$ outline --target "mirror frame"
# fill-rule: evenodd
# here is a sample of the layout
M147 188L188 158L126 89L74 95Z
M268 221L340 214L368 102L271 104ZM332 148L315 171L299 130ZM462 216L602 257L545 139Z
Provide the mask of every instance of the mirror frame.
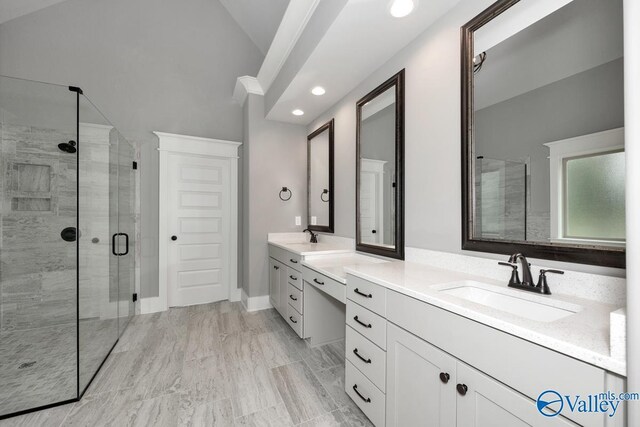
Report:
M307 136L307 229L320 232L334 233L334 118L323 125ZM311 225L311 147L312 139L328 129L329 157L329 196L329 225Z
M521 0L499 0L461 27L461 120L462 222L462 249L466 250L502 254L524 253L527 257L558 261L602 266L618 268L625 268L626 262L626 249L622 248L605 249L594 245L575 246L562 244L516 241L508 241L474 238L473 233L474 229L473 216L475 205L473 190L473 184L474 135L473 131L474 123L473 98L474 94L473 69L473 54L474 50L473 39L474 32L520 1Z
M404 109L405 101L404 97L405 87L404 78L405 70L403 69L356 102L356 251L402 260L404 259L404 203L405 199L404 190ZM395 87L396 101L395 150L396 189L395 206L395 224L395 248L386 248L376 245L362 243L361 239L360 222L360 168L361 146L360 136L362 109L364 105L392 87Z

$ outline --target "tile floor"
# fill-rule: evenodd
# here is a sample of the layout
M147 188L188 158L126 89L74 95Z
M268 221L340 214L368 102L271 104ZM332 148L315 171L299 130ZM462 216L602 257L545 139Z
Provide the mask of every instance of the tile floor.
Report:
M275 310L246 313L240 304L225 302L170 310L166 312L135 317L84 397L80 402L1 421L0 427L19 426L293 426L370 426L368 420L344 392L344 342L311 349L297 337Z

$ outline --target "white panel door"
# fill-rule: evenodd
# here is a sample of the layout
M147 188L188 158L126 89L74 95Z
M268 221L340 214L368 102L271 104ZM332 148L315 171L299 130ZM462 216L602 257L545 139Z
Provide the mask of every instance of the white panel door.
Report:
M375 173L367 172L362 172L360 183L360 212L361 234L361 241L364 243L380 243L379 238L379 230L377 214L378 213L377 200L377 177Z
M168 236L159 236L168 240L168 306L183 306L207 303L227 299L229 294L229 249L231 204L230 199L230 160L173 153L168 155Z

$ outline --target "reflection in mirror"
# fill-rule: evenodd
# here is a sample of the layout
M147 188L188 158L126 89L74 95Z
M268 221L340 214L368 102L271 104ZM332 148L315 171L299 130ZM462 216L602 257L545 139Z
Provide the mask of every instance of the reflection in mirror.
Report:
M402 149L402 98L402 86L403 72L400 72L357 103L358 125L358 152L357 225L358 249L387 256L402 258L403 254L402 224L401 197L401 181L398 167Z
M538 256L559 259L557 247L574 256L571 261L619 266L623 259L625 231L625 203L622 0L582 0L547 2L505 0L497 3L464 27L463 74L463 127L469 131L463 134L467 187L465 215L465 248L505 253L505 248L476 242L503 242L530 245L516 250ZM581 257L587 247L594 259Z
M308 146L308 190L307 194L308 202L308 229L316 231L334 232L333 189L333 167L334 121L333 119L308 136L307 142Z

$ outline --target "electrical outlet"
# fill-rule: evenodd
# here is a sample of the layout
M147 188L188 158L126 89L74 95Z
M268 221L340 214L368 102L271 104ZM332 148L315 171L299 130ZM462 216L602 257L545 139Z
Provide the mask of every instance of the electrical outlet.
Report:
M316 216L312 216L311 219L311 225L317 225L317 218Z
M301 216L296 216L295 219L295 225L297 226L301 226Z

